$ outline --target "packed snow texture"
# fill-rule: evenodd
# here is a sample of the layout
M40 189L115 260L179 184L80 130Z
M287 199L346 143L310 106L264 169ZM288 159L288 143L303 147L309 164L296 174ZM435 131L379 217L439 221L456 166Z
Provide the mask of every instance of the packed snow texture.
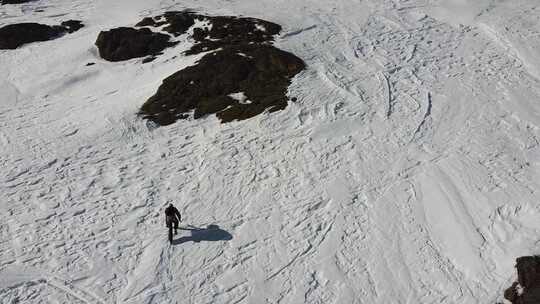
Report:
M540 3L536 0L337 0L333 1L165 0L43 0L21 4L0 6L0 26L24 22L55 24L68 19L83 20L85 28L52 41L28 44L16 50L0 51L0 270L0 303L492 303L502 300L503 290L515 280L514 263L516 257L540 252ZM135 115L165 77L193 63L203 55L181 56L191 42L184 40L149 64L139 65L140 58L114 64L100 59L93 44L100 31L137 22L146 16L189 8L208 14L246 16L268 20L284 26L275 45L304 59L308 68L294 79L288 94L299 99L282 111L223 125L214 116L201 120L185 120L157 130ZM183 215L183 226L217 225L233 238L168 245L163 210L167 200L173 200ZM183 229L178 237L190 236Z

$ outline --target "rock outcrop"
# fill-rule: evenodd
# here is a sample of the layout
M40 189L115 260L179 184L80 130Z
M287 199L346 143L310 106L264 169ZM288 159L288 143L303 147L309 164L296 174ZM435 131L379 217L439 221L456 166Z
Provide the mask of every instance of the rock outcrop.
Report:
M166 48L176 44L170 41L170 36L166 34L153 32L148 28L137 29L126 27L121 27L106 31L102 31L99 35L95 43L98 48L101 57L109 61L121 61L140 57L153 56L157 55Z
M83 27L82 21L70 20L61 23L61 25L55 25L53 26L35 23L23 23L7 25L1 28L0 29L0 49L15 49L23 45L28 43L52 40L57 38L67 33L72 33Z
M67 33L73 33L84 27L84 26L81 21L77 20L69 20L61 23L61 27L63 27Z
M516 262L516 266L518 278L517 282L514 282L504 293L504 298L514 304L536 304L540 303L540 256L526 256L524 257L517 258Z
M275 48L272 44L275 35L281 31L281 25L254 18L242 18L231 16L208 16L188 11L180 12L167 12L162 15L144 18L132 28L124 27L109 30L100 33L96 42L101 57L110 61L118 61L147 56L141 63L151 62L166 48L177 44L170 39L178 40L181 35L190 33L185 39L191 39L193 45L184 55L189 55L207 52L195 65L184 69L166 78L156 92L141 108L140 113L143 118L151 120L160 125L167 125L192 116L196 119L215 113L222 122L246 119L267 111L272 112L284 109L288 101L286 94L292 78L306 67L304 62L293 54Z
M187 55L208 52L196 65L184 69L165 79L155 95L150 98L142 107L140 113L145 118L151 120L160 125L168 125L178 120L190 117L189 113L193 112L193 118L198 119L214 113L223 122L251 118L266 111L273 112L287 108L288 100L286 92L292 78L306 67L304 62L293 54L278 49L270 44L281 29L280 25L254 18L240 18L229 16L206 16L189 12L170 12L163 15L142 20L138 25L156 27L165 26L164 30L175 36L184 34L190 27L194 26L191 37L195 42L191 49L186 52Z
M229 16L209 16L198 14L188 11L183 11L179 12L168 12L161 16L144 18L137 26L159 27L166 25L163 30L175 36L183 35L192 26L198 21L199 27L194 27L192 37L196 42L194 46L185 53L188 55L218 49L229 45L250 44L268 44L274 40L274 35L277 35L281 30L281 26L277 24L260 19Z

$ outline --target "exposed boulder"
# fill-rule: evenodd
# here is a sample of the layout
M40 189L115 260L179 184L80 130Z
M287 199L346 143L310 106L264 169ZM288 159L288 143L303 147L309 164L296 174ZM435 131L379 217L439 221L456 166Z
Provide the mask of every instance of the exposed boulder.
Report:
M194 111L194 118L200 118L210 114L216 114L224 122L247 119L257 115L267 110L271 112L284 109L287 105L286 93L291 79L305 67L303 61L292 54L268 45L245 44L226 48L221 51L205 55L197 64L180 71L165 79L155 95L150 98L140 110L143 117L151 120L160 125L166 125L187 117L186 112Z
M518 277L518 281L513 283L504 293L504 298L514 304L536 304L540 303L540 256L526 256L516 259L516 266Z
M1 28L0 29L0 49L14 49L24 44L35 42L52 40L61 36L66 33L72 33L83 27L81 21L71 20L64 22L59 26L52 26L35 23L23 23L7 25Z
M137 29L125 27L121 27L106 31L102 31L99 35L95 44L98 47L100 56L109 61L118 61L158 54L166 48L176 44L175 42L170 42L170 36L166 34L153 32L147 28Z
M240 18L232 16L207 16L187 11L175 11L152 17L146 17L134 26L140 29L125 27L116 28L100 33L96 42L102 58L111 61L121 61L139 57L152 56L177 43L169 42L170 37L165 34L151 31L148 27L157 28L161 26L163 31L176 37L185 33L198 22L202 25L194 28L192 37L196 43L185 54L190 55L213 50L226 46L253 43L259 44L273 42L273 36L280 32L281 26L264 20L252 18ZM152 59L148 58L146 62Z
M176 36L178 36L185 33L191 26L195 24L195 19L193 14L189 12L168 12L163 15L156 18L166 21L161 21L168 25L164 29L164 30ZM160 26L160 22L158 22L156 26Z
M21 23L19 24L12 24L0 28L0 49L14 49L24 44L34 42L51 40L61 35L64 31L63 27L46 25L35 23Z

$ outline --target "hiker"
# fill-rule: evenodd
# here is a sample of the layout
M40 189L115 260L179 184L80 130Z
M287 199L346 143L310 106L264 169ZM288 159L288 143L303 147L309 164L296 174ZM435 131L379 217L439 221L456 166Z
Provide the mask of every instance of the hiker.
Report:
M166 223L166 224L169 229L171 225L174 224L175 236L177 233L178 225L181 220L181 216L177 208L174 207L172 203L170 203L168 207L165 209Z

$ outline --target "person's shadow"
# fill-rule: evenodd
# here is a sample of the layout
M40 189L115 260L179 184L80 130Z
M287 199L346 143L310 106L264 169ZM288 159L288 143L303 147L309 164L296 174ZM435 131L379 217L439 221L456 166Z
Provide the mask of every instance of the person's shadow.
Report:
M222 229L217 225L209 225L205 228L200 228L189 225L188 224L188 228L178 228L181 230L185 230L190 231L191 235L186 237L181 237L172 241L172 245L177 245L185 243L191 241L195 242L208 241L227 241L233 239L232 235L228 232Z

